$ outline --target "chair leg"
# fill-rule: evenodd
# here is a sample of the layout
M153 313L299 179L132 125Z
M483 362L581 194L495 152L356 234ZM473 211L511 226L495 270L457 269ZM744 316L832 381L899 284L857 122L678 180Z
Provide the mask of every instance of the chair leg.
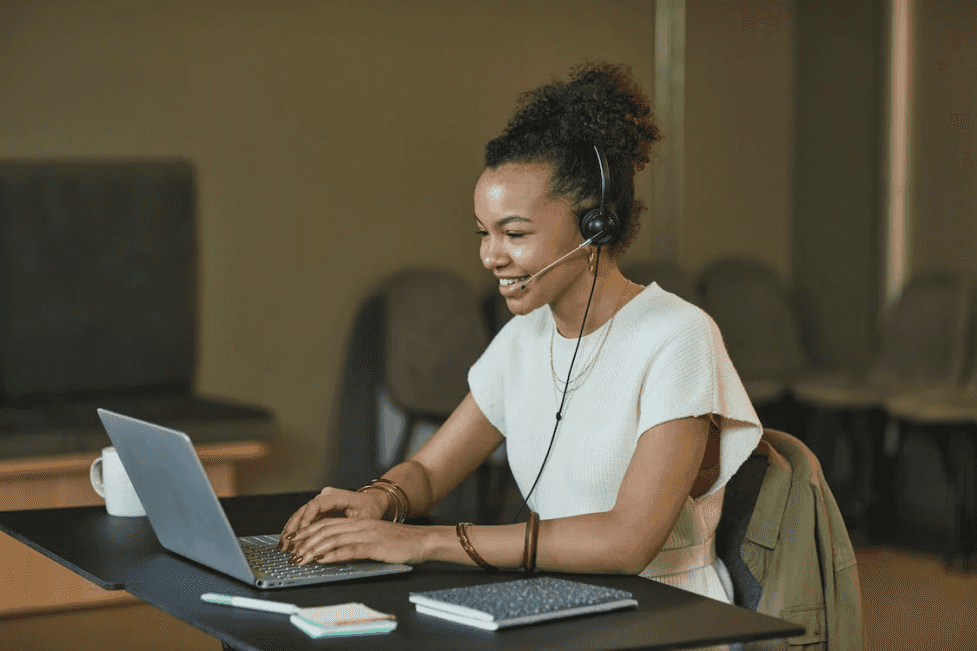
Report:
M977 454L975 450L974 435L964 427L951 432L947 442L944 457L947 462L949 473L957 489L956 503L960 536L958 549L965 571L972 569L977 562L977 476Z

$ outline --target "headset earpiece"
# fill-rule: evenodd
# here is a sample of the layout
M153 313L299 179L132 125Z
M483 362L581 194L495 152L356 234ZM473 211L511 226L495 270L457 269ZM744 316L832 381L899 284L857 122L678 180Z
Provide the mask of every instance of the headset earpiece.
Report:
M592 239L592 244L597 245L607 245L615 240L617 228L617 219L613 212L606 210L602 213L599 209L595 208L588 211L581 219L580 228L582 236L586 239Z
M601 197L599 206L589 210L579 218L580 231L585 240L592 239L592 244L599 245L609 245L618 239L620 227L620 221L617 216L607 205L607 194L610 184L609 166L605 156L595 144L594 149L597 155L601 176Z

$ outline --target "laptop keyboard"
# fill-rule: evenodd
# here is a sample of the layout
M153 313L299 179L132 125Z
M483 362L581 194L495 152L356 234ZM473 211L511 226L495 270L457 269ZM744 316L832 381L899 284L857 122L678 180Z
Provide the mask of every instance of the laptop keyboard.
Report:
M313 563L303 566L293 565L287 562L293 554L278 549L278 543L281 538L277 535L258 535L238 538L245 556L248 562L256 573L265 574L275 579L284 580L349 574L356 571L356 564L325 564Z

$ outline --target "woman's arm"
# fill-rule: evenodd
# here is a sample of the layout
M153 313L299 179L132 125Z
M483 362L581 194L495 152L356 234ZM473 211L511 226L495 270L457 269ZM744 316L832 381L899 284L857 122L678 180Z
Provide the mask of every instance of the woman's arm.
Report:
M504 437L484 416L470 392L430 440L408 461L393 468L383 476L399 484L411 501L411 515L419 515L425 513L490 456L504 442Z
M708 417L680 419L663 423L646 431L640 438L612 509L606 512L550 520L540 523L537 563L540 570L609 573L638 573L654 558L666 540L691 490L702 462L709 431ZM356 558L371 558L393 562L416 562L438 560L470 565L474 564L459 544L453 527L410 527L377 521L321 520L302 531L295 541L295 554L301 564L313 561L334 562ZM469 539L483 559L497 567L512 568L521 565L525 536L525 524L472 527ZM418 460L433 483L446 486L463 469L452 470L434 445L427 462ZM450 449L454 449L449 436L441 441Z
M484 416L469 393L430 440L409 460L390 469L383 477L396 483L405 492L410 504L410 515L422 515L456 486L502 443L503 437ZM321 518L333 515L343 515L351 519L380 519L394 508L390 496L378 489L360 493L328 487L293 514L282 532L283 542L280 546L287 551L291 551L290 536L309 526Z

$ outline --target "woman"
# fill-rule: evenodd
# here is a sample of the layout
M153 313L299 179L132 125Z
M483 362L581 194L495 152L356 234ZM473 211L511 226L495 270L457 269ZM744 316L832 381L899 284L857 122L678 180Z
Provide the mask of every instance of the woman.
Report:
M733 595L724 566L716 558L712 537L721 511L724 484L759 442L761 428L714 323L703 312L653 284L646 288L624 278L616 263L636 232L640 207L634 198L634 174L647 163L651 144L661 137L651 118L647 97L637 88L625 67L592 64L572 71L569 82L555 82L526 93L506 130L486 146L486 166L473 193L482 264L499 279L499 290L515 315L469 372L470 392L436 434L415 456L357 492L327 488L292 516L283 530L281 546L299 564L367 558L408 563L436 560L498 568L537 567L553 571L639 574L728 602ZM529 523L470 527L411 526L385 521L424 513L505 441L513 475L531 510Z

